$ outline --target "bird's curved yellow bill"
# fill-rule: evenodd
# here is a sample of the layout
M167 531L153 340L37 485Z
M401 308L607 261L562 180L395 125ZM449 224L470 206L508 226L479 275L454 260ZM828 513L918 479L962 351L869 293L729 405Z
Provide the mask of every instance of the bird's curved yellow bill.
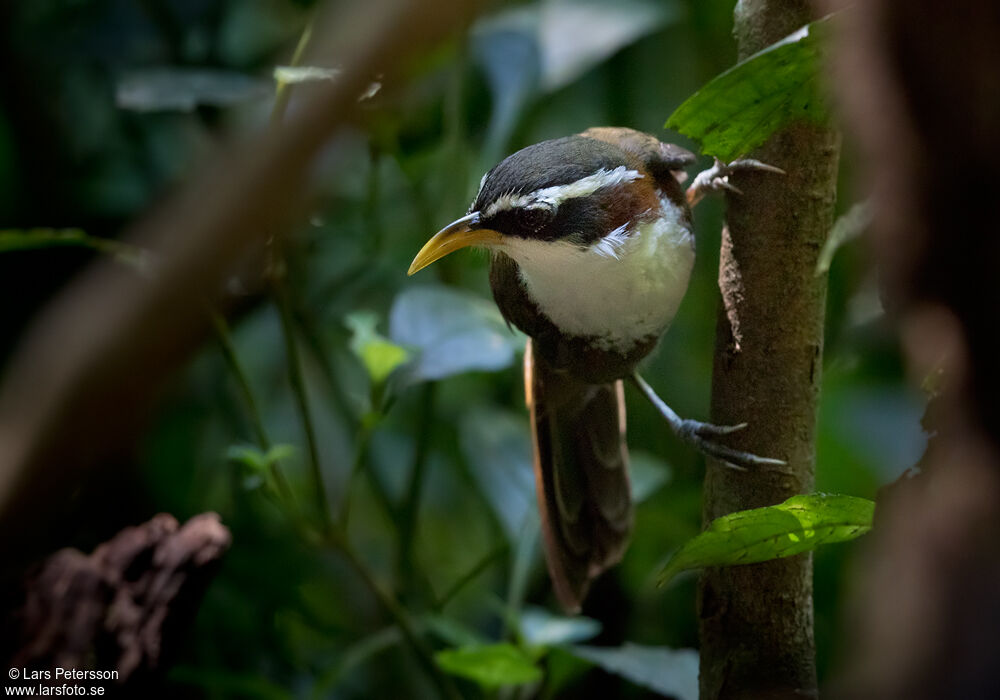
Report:
M476 228L479 218L479 213L475 212L453 222L434 235L420 250L409 267L408 276L413 274L450 253L462 248L475 245L496 245L502 241L502 235L495 230Z

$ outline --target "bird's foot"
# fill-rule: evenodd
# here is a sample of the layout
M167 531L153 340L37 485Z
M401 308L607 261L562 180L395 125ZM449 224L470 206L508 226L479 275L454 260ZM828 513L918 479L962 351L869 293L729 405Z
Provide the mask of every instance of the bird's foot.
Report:
M689 419L683 419L676 431L677 436L697 449L705 455L718 460L727 467L740 471L746 471L751 467L758 468L787 466L786 462L780 459L761 457L755 454L733 448L718 442L717 439L740 431L748 427L747 423L727 426L711 424Z
M679 438L691 445L707 456L717 459L724 465L739 471L745 471L751 468L778 468L788 465L785 461L780 459L761 457L752 453L739 450L720 443L718 439L740 431L747 427L747 422L729 426L711 424L689 419L681 419L655 392L638 373L633 373L630 378L635 385L654 406Z
M747 171L766 172L783 175L787 173L783 170L754 159L738 159L727 164L716 158L712 167L701 172L696 176L687 190L686 195L689 204L692 208L707 194L729 191L741 195L741 191L729 181L729 177L736 172Z

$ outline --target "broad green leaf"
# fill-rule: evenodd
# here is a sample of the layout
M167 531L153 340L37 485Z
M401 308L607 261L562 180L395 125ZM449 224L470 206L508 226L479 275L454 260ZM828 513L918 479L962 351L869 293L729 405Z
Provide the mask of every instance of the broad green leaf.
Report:
M142 272L147 272L151 264L150 256L146 251L115 240L91 236L78 229L59 229L40 228L24 230L13 229L0 231L0 253L16 251L41 250L58 247L82 247L111 255L121 262Z
M782 40L753 55L713 79L678 107L667 121L666 127L675 129L699 142L703 152L725 161L744 155L767 140L770 135L793 122L801 120L823 124L829 119L829 110L821 86L822 57L826 42L826 26L829 19L825 18L809 24Z
M873 211L869 202L865 201L854 205L834 222L818 258L815 272L816 276L826 273L829 269L833 258L838 249L846 243L860 236L870 225L873 215Z
M497 409L473 408L459 422L459 445L470 467L471 474L480 492L492 508L510 543L516 543L528 517L537 517L537 512L530 435L525 415Z
M584 641L593 637L601 632L601 624L596 620L581 616L568 617L555 615L543 608L533 606L526 608L520 615L520 632L526 643L536 646L550 646Z
M508 643L465 647L438 652L435 656L438 665L446 672L474 681L488 690L508 685L517 685L539 681L542 677L542 672L527 653Z
M665 647L644 646L627 643L620 647L570 646L565 648L570 654L594 664L609 672L620 676L632 682L661 694L683 700L698 700L698 652L692 649L672 649Z
M815 549L818 545L851 540L871 530L875 502L866 499L843 495L814 494L795 496L778 505L736 512L714 520L706 530L685 544L670 558L661 575L661 585L681 571L704 567L754 563L790 556Z
M514 359L516 349L523 346L523 336L509 330L493 301L440 286L417 286L406 289L394 300L389 319L389 336L394 343L416 349L419 353L406 370L406 378L410 381L437 380L457 374L475 370L495 371L510 366Z
M536 3L507 10L480 22L477 27L477 34L492 32L522 32L536 37L540 59L542 89L550 92L566 86L623 48L656 31L679 16L678 3L661 0L621 0L611 3L589 0L544 0Z
M351 349L362 362L367 370L374 385L382 384L393 371L409 359L409 354L406 349L387 340L376 331L378 316L371 312L356 312L346 316L345 323L353 334L350 343Z

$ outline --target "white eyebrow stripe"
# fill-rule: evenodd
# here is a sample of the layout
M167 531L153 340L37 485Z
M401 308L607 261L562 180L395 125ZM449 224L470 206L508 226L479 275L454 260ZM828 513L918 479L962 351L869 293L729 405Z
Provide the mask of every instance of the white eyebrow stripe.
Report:
M591 174L571 183L543 188L527 194L506 194L499 197L487 207L483 213L484 218L515 208L556 208L564 202L571 199L588 196L599 189L629 182L644 177L638 171L629 169L625 166L619 166L611 170L602 168Z

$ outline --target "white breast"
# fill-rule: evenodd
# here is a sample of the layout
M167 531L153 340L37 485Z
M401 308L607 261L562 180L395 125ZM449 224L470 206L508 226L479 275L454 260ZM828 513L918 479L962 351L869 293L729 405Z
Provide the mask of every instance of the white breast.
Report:
M596 336L603 349L628 351L635 342L664 332L672 320L686 291L694 259L694 239L681 209L662 196L659 217L638 225L638 231L626 236L623 231L615 232L587 248L565 242L550 242L522 239L507 239L503 250L519 264L521 277L529 294L542 311L566 334Z

